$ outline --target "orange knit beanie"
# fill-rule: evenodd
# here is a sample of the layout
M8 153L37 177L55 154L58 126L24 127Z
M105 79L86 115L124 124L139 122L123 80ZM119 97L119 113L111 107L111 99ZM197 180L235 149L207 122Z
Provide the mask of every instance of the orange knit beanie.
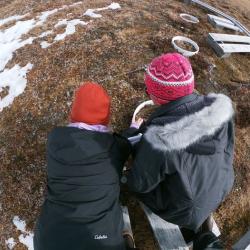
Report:
M70 118L71 122L83 122L91 125L95 125L99 124L104 125L108 125L109 121L110 113L110 98L107 93L102 86L96 83L86 82L76 91L74 100L72 106Z

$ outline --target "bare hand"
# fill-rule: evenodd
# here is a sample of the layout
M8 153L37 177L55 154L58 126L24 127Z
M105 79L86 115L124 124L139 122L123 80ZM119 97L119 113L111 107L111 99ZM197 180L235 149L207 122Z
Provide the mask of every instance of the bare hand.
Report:
M133 123L131 124L134 128L135 127L139 128L142 124L144 121L142 118L139 118L137 119L131 122Z

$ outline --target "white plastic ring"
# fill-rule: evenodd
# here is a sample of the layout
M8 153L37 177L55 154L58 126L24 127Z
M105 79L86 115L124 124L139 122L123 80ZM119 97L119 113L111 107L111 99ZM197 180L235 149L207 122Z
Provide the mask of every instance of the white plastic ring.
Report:
M192 23L199 23L199 19L196 17L188 14L182 13L181 12L180 16L184 21Z
M172 38L172 44L177 51L187 57L190 57L198 53L199 51L199 47L197 43L190 39L186 37L180 36L176 36ZM189 51L182 48L178 46L175 42L176 41L183 41L192 45L195 50L196 51Z
M135 122L136 115L140 112L140 110L144 108L145 106L154 105L153 101L151 100L147 100L149 101L146 101L140 104L135 110L133 115L132 122Z

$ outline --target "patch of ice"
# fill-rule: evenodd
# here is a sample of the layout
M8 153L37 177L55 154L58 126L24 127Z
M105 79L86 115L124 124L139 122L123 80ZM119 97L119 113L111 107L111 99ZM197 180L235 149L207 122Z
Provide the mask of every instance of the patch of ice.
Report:
M16 243L14 239L15 238L9 238L9 239L5 241L5 243L7 246L9 250L11 250L15 247Z
M3 19L0 20L0 26L1 26L7 23L12 21L16 21L22 19L28 15L29 14L24 14L26 15L19 15L11 16L7 18Z
M88 22L81 21L80 19L76 19L68 21L67 19L64 19L60 21L55 25L55 29L56 28L62 25L66 25L65 32L61 34L59 34L55 37L54 41L57 41L65 39L65 37L69 35L74 34L76 30L75 26L77 25L81 25L83 26L88 24Z
M101 18L102 16L101 14L97 14L94 12L97 12L109 9L115 10L116 9L120 9L121 7L119 3L114 3L114 2L109 5L109 6L101 8L93 9L89 9L82 15L88 16L94 18Z
M15 97L19 96L23 92L26 87L27 81L26 76L28 72L32 69L33 65L29 62L25 67L21 67L18 65L16 65L10 69L6 69L2 72L0 74L0 89L4 87L9 87L8 93L2 100L0 97L0 110L1 112L4 107L6 107L12 103ZM13 222L19 230L23 230L24 229L26 225L22 224L18 217L14 217Z

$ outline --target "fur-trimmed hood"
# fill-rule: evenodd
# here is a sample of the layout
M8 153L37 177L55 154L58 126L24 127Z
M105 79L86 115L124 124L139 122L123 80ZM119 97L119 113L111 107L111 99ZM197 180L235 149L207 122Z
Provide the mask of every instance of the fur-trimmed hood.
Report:
M167 151L182 150L195 143L202 139L201 138L214 135L221 127L233 117L234 113L232 102L230 98L223 94L218 94L212 93L207 96L213 98L214 102L210 106L206 106L201 110L185 117L175 122L167 124L163 126L150 126L145 134L145 139L156 149L163 151Z

